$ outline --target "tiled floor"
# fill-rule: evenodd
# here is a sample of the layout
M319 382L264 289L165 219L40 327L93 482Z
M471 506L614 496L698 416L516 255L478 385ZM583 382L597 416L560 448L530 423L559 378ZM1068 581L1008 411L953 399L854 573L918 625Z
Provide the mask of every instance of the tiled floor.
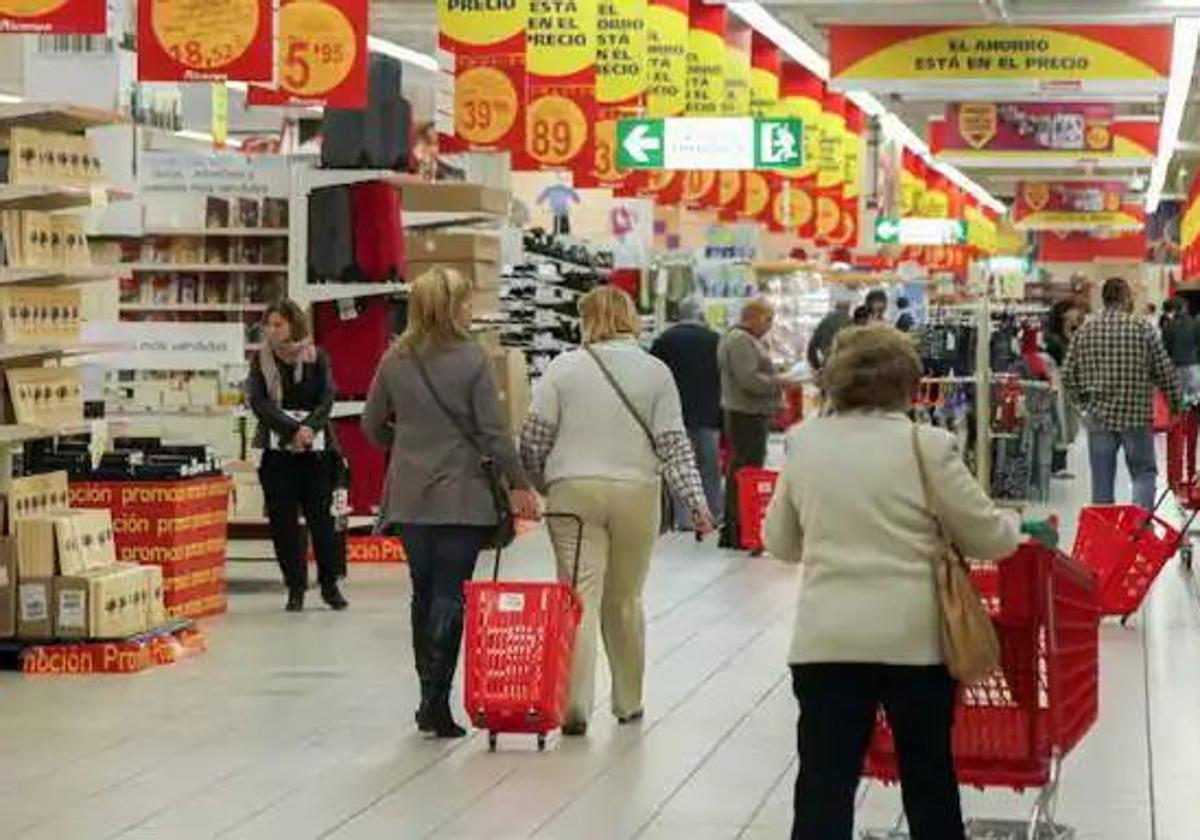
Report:
M618 728L602 708L587 740L558 742L539 756L531 738L502 738L500 753L491 756L481 735L453 744L426 741L411 730L415 695L406 623L406 582L401 570L356 567L349 589L353 609L340 616L316 608L302 616L284 615L272 570L264 564L238 564L230 616L206 625L211 651L201 659L134 677L30 679L0 674L0 837L33 840L191 838L558 838L783 839L789 826L795 708L783 666L795 589L792 573L768 559L747 559L674 537L664 543L651 577L647 720L640 728ZM1101 721L1065 767L1059 818L1090 840L1194 840L1200 833L1200 604L1189 580L1174 566L1168 568L1132 627L1104 626ZM968 792L967 809L974 816L1021 817L1031 795ZM890 826L899 810L896 792L871 786L864 797L859 827ZM534 534L517 550L512 574L541 576L548 569L543 538ZM1063 510L1079 502L1075 488L1056 484Z

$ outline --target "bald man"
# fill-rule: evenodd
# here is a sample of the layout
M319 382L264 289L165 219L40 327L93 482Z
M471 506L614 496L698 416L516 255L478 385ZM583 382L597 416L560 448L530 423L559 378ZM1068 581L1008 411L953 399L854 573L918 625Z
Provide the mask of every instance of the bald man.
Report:
M784 380L776 371L763 339L772 328L775 312L769 301L759 298L747 302L742 309L740 322L726 333L718 347L718 360L721 376L721 402L730 450L726 477L724 522L719 545L728 548L739 548L736 473L746 467L762 467L765 461L770 419L781 405Z

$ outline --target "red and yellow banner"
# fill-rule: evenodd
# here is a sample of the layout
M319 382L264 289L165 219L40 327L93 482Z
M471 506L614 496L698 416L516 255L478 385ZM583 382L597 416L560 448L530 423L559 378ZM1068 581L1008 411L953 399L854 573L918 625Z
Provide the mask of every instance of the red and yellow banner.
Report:
M1013 205L1013 218L1018 229L1037 230L1141 229L1146 219L1143 212L1124 203L1125 185L1119 181L1073 181L1069 182L1023 181L1018 184L1016 199Z
M441 150L450 152L469 150L519 152L524 147L525 124L523 116L526 101L525 36L530 10L529 0L512 0L496 9L452 0L438 0L439 42L442 53L451 62L449 71L454 80L454 107L453 134L441 138Z
M921 218L940 219L952 218L951 213L951 184L946 177L935 171L926 168L925 186L918 204L916 215Z
M791 222L801 239L813 239L816 234L816 198L817 176L820 167L824 104L826 89L822 80L798 63L785 59L782 64L778 113L782 116L795 117L802 119L804 134L804 160L802 168L788 171L784 177L795 188L790 190Z
M0 0L0 33L61 34L105 34L107 26L107 0Z
M744 220L766 222L770 215L774 188L772 183L779 178L771 173L756 171L748 171L743 174L743 187L739 217Z
M926 186L928 167L924 160L912 150L905 148L902 153L902 163L900 173L900 196L899 209L902 217L920 217Z
M280 9L277 54L277 89L255 86L249 88L247 99L249 105L298 105L361 109L367 106L367 50L368 0L285 0Z
M1008 111L1014 127L1004 126L1003 110L998 110L995 137L990 137L992 122L986 104L976 110L966 105L953 112L953 117L932 119L928 125L928 139L931 150L939 159L949 163L1004 168L1055 167L1098 164L1105 166L1137 167L1151 164L1157 153L1159 125L1153 118L1115 118L1107 123L1100 110L1092 110L1094 106L1064 106L1073 109L1056 116L1058 105L1021 103ZM1023 130L1030 136L1022 138L1012 136ZM1077 141L1080 131L1085 136L1082 142Z
M598 6L596 75L597 121L595 125L595 184L610 189L618 196L633 195L639 173L619 170L616 166L616 123L621 116L640 116L644 111L649 72L648 61L648 0L601 0Z
M1081 89L1099 83L1121 86L1122 90L1163 91L1169 74L1172 50L1172 27L1160 25L1008 26L872 26L841 25L830 28L831 71L834 82L887 90L902 90L915 85L944 82L1012 83L1023 87Z
M1182 253L1182 271L1183 279L1189 281L1200 278L1200 175L1196 175L1192 180L1180 225L1180 241Z
M689 0L650 0L647 11L648 65L647 117L683 116L687 103L689 30Z
M138 81L226 81L271 82L275 73L274 6L272 0L142 0L138 5Z
M776 46L767 38L755 32L752 37L750 83L750 115L758 117L766 117L775 115L779 108L782 66L781 54Z
M689 11L690 21L688 52L686 98L686 112L688 116L705 117L722 116L725 96L725 44L727 12L725 6L708 4L700 0L691 0Z
M866 114L853 103L845 101L845 130L843 148L843 178L841 208L842 219L840 227L829 239L835 244L852 248L857 247L859 240L861 187L866 125Z
M753 30L732 16L727 22L725 45L725 66L724 83L725 95L722 116L749 116L751 106L751 59Z
M592 178L595 166L594 135L592 128L596 114L597 0L530 0L530 13L526 36L527 101L525 155L518 156L518 169L573 169L586 181Z
M844 151L846 143L846 98L840 94L828 90L824 98L821 125L821 152L816 179L815 233L818 240L828 241L836 237L842 225L842 196L845 179Z

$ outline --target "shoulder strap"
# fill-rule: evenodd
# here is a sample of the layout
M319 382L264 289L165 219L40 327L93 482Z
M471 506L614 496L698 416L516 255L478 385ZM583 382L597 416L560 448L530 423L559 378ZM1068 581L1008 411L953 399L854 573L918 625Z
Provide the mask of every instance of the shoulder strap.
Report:
M644 433L652 450L657 450L652 430L649 425L635 408L631 400L616 380L609 369L591 346L585 345L583 348L594 361L599 368L603 375L626 409Z
M919 425L914 421L911 425L911 436L912 446L916 461L923 494L937 525L938 533L944 537L944 530L941 523L941 519L934 506L927 473L919 442Z
M443 413L466 443L477 453L482 455L481 450L474 437L466 428L459 418L451 411L442 400L434 385L423 360L418 353L414 352L411 355L425 388L439 409Z

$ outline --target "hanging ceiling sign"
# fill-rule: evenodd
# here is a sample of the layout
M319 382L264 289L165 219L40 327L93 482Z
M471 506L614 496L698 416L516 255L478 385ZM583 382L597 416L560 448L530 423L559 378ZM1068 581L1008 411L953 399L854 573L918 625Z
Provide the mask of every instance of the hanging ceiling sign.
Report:
M979 97L981 90L1013 90L1043 92L1097 92L1107 96L1164 93L1170 71L1172 48L1172 27L1160 25L1026 26L842 26L830 27L831 84L837 89L864 89L896 93L939 92Z
M1066 182L1024 181L1019 183L1013 207L1013 217L1017 228L1023 230L1062 231L1104 229L1121 230L1140 230L1145 224L1145 213L1124 203L1125 185L1118 181L1078 181Z
M247 100L250 105L330 106L339 108L360 109L367 106L367 45L368 11L367 0L286 0L280 8L277 56L277 89L259 86L250 86Z
M226 81L271 82L275 71L274 8L273 0L142 0L138 4L138 81Z
M714 118L673 118L669 119L621 119L617 128L618 166L623 169L678 170L795 170L804 165L803 124L799 119Z
M1043 103L964 103L948 107L947 116L931 119L928 125L929 147L939 161L959 165L1006 169L1058 169L1075 166L1115 169L1143 168L1152 165L1157 153L1159 126L1156 120L1145 118L1123 118L1112 116L1110 106Z
M107 13L107 0L0 0L0 33L59 34L102 34L106 33Z

